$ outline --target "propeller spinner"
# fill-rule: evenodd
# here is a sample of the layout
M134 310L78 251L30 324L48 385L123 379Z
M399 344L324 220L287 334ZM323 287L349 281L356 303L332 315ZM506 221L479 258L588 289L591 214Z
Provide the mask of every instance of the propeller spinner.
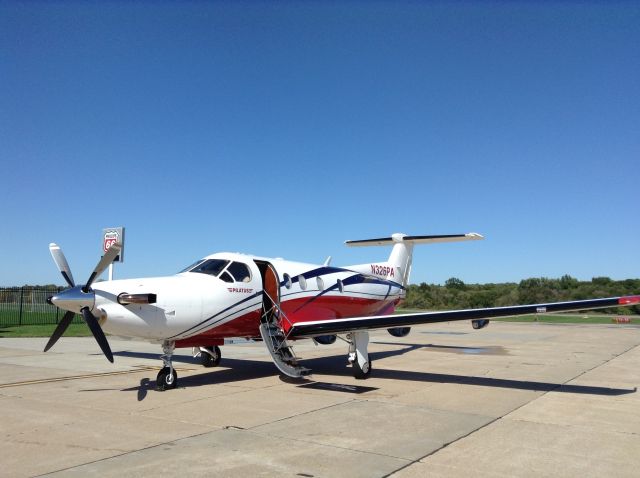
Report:
M120 243L114 243L108 250L95 267L86 284L82 286L76 286L67 261L60 247L52 242L49 247L53 260L70 288L50 298L51 303L67 311L53 333L43 351L48 351L64 333L73 319L76 313L81 314L101 349L108 360L113 363L113 355L107 340L96 318L91 312L95 303L95 292L90 288L95 279L102 274L107 267L111 264L120 252L122 247Z

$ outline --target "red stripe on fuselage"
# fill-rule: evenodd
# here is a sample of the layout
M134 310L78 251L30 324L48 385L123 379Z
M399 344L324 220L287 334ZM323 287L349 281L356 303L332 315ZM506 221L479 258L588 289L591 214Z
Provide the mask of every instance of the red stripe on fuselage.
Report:
M352 317L370 316L394 313L395 306L399 301L399 297L393 297L383 300L349 296L321 296L311 301L307 298L301 298L286 300L281 305L283 311L291 323L283 320L283 327L286 333L293 324L300 322L337 319Z
M393 313L400 299L396 297L380 300L342 295L336 296L307 297L285 300L281 303L281 307L289 322L285 318L281 321L286 333L294 323L321 320L328 320L355 317L381 315ZM260 337L259 328L261 309L243 315L225 323L207 330L192 337L176 340L176 347L185 347L219 345L222 339L232 337L244 337L251 338Z

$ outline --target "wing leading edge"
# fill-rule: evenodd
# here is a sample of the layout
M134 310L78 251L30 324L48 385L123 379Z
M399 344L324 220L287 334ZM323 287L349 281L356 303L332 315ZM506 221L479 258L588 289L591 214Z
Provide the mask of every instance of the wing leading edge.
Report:
M640 304L640 295L574 301L487 308L390 315L304 322L299 322L292 325L288 334L288 338L306 338L323 335L343 333L360 330L378 329L463 320L486 319L509 316L587 310Z

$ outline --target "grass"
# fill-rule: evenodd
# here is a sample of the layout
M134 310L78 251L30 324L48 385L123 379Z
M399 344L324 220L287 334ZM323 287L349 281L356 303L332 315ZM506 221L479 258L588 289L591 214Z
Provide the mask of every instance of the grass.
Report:
M547 315L539 315L517 316L489 319L494 321L521 322L559 323L600 324L611 324L618 315L599 315L571 314L559 315L549 314ZM56 324L40 325L0 326L0 338L6 338L29 337L50 337L55 329ZM70 337L80 337L91 336L89 328L83 323L71 323L64 335ZM623 317L630 317L632 324L640 324L640 316L634 315L626 315ZM416 313L425 311L406 309L400 309L395 313Z
M5 338L30 337L47 337L51 336L57 324L48 324L46 325L33 325L11 326L0 326L0 337ZM70 324L64 335L66 337L80 337L91 336L91 333L88 327L83 323L81 324Z
M22 319L24 322L31 321L55 322L56 318L55 309L53 312L47 311L46 312L40 311L23 310L22 315ZM14 310L4 307L0 309L0 321L5 322L17 322L20 318L19 310ZM64 311L57 314L60 319L64 314Z
M632 315L597 315L593 316L584 314L562 315L548 314L550 315L539 315L517 316L492 319L490 320L513 322L539 322L543 323L590 324L614 324L617 317L628 317L631 319L630 323L640 324L640 316Z

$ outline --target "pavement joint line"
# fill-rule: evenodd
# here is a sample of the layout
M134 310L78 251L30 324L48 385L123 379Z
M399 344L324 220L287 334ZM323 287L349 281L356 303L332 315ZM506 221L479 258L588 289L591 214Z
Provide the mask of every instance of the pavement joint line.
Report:
M570 424L564 423L558 423L537 421L533 421L523 418L516 418L504 417L508 420L515 422L521 422L547 425L562 428L580 430L594 430L594 429L598 430L600 429L581 425ZM629 431L613 430L609 430L610 433L620 434L624 435L635 436L640 436L640 433Z
M133 370L129 370L108 372L104 372L71 376L57 377L46 379L33 380L0 384L0 389L14 387L32 385L56 382L100 377L130 374L138 373L144 371L156 370L158 368L149 366L148 367L138 366ZM190 371L194 369L182 369L176 368L177 371Z
M269 425L281 421L297 417L320 410L322 410L353 401L356 399L352 399L346 401L307 411L292 415L270 422L264 423L250 427L242 427L235 425L224 425L223 429L236 429L249 431L257 427ZM237 395L243 393L251 393L256 389L243 389L224 395L227 396ZM147 409L141 414L146 417L145 413L151 412L165 407L167 405L159 405L159 406ZM202 425L201 423L185 420L175 420L173 421L190 425ZM184 403L195 403L201 401L209 400L213 397L201 397Z
M110 452L125 453L128 451L123 449L113 448L104 448L106 449L91 447L86 447L81 445L65 444L64 446L71 449L86 450L100 452L104 450ZM16 443L31 445L42 446L44 443L40 441L30 440L16 440Z
M370 399L362 400L354 398L353 399L319 408L288 417L278 419L271 422L246 428L240 429L263 437L274 437L291 440L299 442L312 444L337 449L345 450L396 459L404 461L409 461L407 457L402 457L370 451L344 447L341 446L328 444L306 439L297 438L293 438L287 435L283 436L271 434L265 434L255 429L259 427L270 425L276 423L292 418L294 418L339 406L350 403L357 402L364 402L375 401ZM239 429L236 426L228 426L224 428ZM404 468L404 466L395 471L397 471ZM378 403L385 403L383 402L375 402Z
M258 433L247 428L240 428L236 426L226 426L222 427L216 427L211 430L180 438L160 443L139 449L133 450L92 461L53 471L38 475L34 475L35 478L40 477L45 477L52 474L59 473L72 470L83 466L90 465L132 454L149 450L173 443L177 443L181 441L205 435L219 431L230 431L246 432L265 437L265 435ZM270 437L276 437L303 443L308 443L323 447L345 450L352 452L385 457L397 459L403 461L408 461L408 458L397 457L369 451L360 450L328 444L319 443L307 440L297 439L288 436L284 437L279 437L275 435L267 435ZM403 469L403 466L397 470Z
M295 418L319 411L326 410L338 406L353 402L360 401L354 398L341 402L329 405L304 412L296 414L290 416L277 419L270 422L245 428L245 430L250 431L254 431L255 428L263 426L270 425L276 423L293 418ZM261 433L255 432L257 434Z
M243 393L248 393L253 391L255 389L238 389L231 392L227 394L220 396L210 396L200 397L189 400L182 402L184 404L191 404L203 401L207 401L213 399L221 397L225 397L234 396ZM149 415L145 415L145 414L159 410L167 407L168 404L162 403L157 406L142 410L141 416L146 416L150 418L155 418ZM189 425L202 425L201 423L187 420L178 420L176 419L172 421ZM166 392L159 392L156 390L150 389L153 391L160 393L168 393ZM230 425L232 427L236 426Z
M422 457L407 464L388 474L383 476L382 478L387 478L396 473L437 453L449 446L480 431L498 421L503 419L514 412L541 398L550 393L555 391L563 386L585 374L602 366L640 346L639 344L634 344L625 350L598 364L589 369L584 371L549 390L539 395L499 417L497 417L489 422L445 444Z
M410 461L410 458L396 456L377 452L364 450L319 442L307 439L299 438L294 438L288 435L283 436L271 434L264 434L252 429L256 427L239 430L240 431L248 432L263 437L273 437L286 440L290 440L296 442L311 444L324 447L342 450L346 450L352 452L391 458L403 461ZM311 412L306 412L299 415L303 415ZM234 427L229 429L238 430ZM397 469L399 470L404 468L404 466ZM326 409L331 407L322 407ZM282 420L276 420L274 423Z
M427 407L420 405L411 404L411 405L399 403L398 404L383 400L379 399L369 399L369 401L386 405L389 405L406 408L417 408L423 410L427 410L446 413L450 413L453 411L448 409L433 407ZM485 415L476 413L468 412L463 412L457 411L453 413L464 415L469 415L477 417L491 418L491 415ZM534 391L533 393L539 393Z
M84 466L98 463L112 459L152 449L172 443L178 442L183 440L205 435L222 429L218 427L216 427L211 430L180 438L137 449L128 451L88 462L52 471L38 475L34 475L37 477L42 477L53 474L67 471Z
M148 450L172 443L176 443L183 440L205 435L220 430L230 430L250 433L264 437L275 437L278 435L265 435L253 429L255 428L268 425L282 421L287 419L301 416L330 408L352 402L361 401L369 401L367 400L350 399L343 402L337 403L280 419L274 421L248 428L242 428L235 425L228 425L221 427L216 427L211 430L178 439L160 443L135 450L133 450L77 465L49 472L38 476L46 476L52 474L66 471L83 466L93 464L131 454ZM408 458L399 457L368 451L355 449L301 439L295 439L289 436L280 437L281 438L306 443L310 443L319 446L327 447L355 452L392 458L408 462ZM405 468L401 466L398 470Z

